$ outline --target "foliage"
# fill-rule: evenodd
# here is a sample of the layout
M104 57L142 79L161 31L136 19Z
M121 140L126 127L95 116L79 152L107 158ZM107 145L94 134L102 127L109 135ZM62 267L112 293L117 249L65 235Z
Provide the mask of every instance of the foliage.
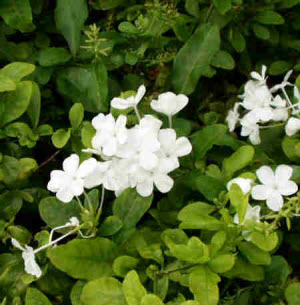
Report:
M293 167L292 180L300 184L300 134L286 135L283 126L261 130L261 143L257 146L229 131L224 122L228 111L237 102L251 71L261 71L262 64L268 67L270 88L290 70L295 70L289 80L300 88L300 77L296 79L300 66L299 50L300 0L139 0L1 0L0 5L0 236L0 304L7 305L106 305L223 305L300 304L299 287L299 225L300 197L297 193L287 198L279 212L271 211L263 201L254 201L261 209L261 222L247 219L247 212L254 200L235 183L228 190L227 183L236 177L253 180L257 185L256 170L265 164L274 169L282 163ZM80 207L75 199L68 203L62 203L46 190L50 172L60 166L62 159L75 152L83 162L92 156L82 149L90 148L95 132L91 119L99 113L111 113L116 118L121 114L126 115L128 126L133 127L138 122L133 108L122 110L111 107L112 97L130 98L143 83L147 88L146 97L139 104L140 115L151 114L161 119L164 128L168 128L167 119L153 111L149 103L162 93L170 91L189 96L189 105L172 120L178 137L188 137L193 145L192 154L181 159L181 167L170 174L175 183L169 194L155 193L149 197L141 197L134 189L126 189L115 199L113 192L106 192L104 201L98 189L90 191ZM47 245L53 234L68 238L55 247L43 248L34 256L43 274L38 278L24 271L24 256L10 241L17 240L22 248L31 245L35 248ZM80 226L66 225L72 216L80 220Z

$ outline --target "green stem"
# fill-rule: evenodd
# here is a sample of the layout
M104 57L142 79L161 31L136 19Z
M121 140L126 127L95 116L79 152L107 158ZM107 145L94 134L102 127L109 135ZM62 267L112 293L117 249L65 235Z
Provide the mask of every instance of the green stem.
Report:
M85 209L84 208L78 196L76 196L77 201L80 208L83 213Z
M105 189L103 185L102 186L101 199L98 211L97 210L96 220L98 221L101 215L104 201L105 193Z
M89 207L91 215L94 215L94 209L89 197L87 193L84 191L84 195L89 205Z
M169 123L169 127L172 128L173 128L172 120L172 116L170 114L168 117Z
M201 264L197 263L195 264L194 264L187 266L179 268L169 270L158 272L157 273L158 277L159 276L169 275L169 274L174 272L186 270L200 265Z
M137 105L134 105L134 110L139 122L140 122L141 118L141 117L138 110Z

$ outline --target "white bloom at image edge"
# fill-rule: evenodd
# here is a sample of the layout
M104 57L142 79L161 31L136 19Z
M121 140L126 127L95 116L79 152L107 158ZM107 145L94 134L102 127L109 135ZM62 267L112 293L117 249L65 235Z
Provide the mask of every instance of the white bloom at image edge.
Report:
M136 96L131 96L125 99L119 98L113 98L111 102L111 106L114 108L119 109L126 109L128 108L137 106L144 96L146 91L146 89L144 85L141 85L138 89Z
M16 239L12 238L11 241L13 246L17 248L22 251L22 257L24 261L25 268L25 272L28 272L26 273L36 276L38 279L42 274L42 272L35 260L35 256L33 248L29 246L25 245L25 247L22 247L18 241Z
M70 202L74 196L79 196L83 193L84 189L84 178L90 174L94 169L97 163L96 159L92 158L86 160L79 165L80 161L79 156L74 154L64 160L63 165L63 170L53 170L50 175L50 180L46 188L51 191L56 193L56 197L60 200L65 203Z
M297 133L300 129L300 119L292 117L291 117L288 121L285 127L285 131L288 136L292 136Z
M274 174L272 169L268 166L262 166L255 172L262 185L257 185L253 187L251 194L253 199L260 200L266 200L266 203L269 208L274 211L279 211L283 205L284 201L283 196L288 196L293 194L298 191L298 187L295 182L290 180L293 171L292 167L285 165L279 165L276 169Z
M243 225L245 222L245 221L249 220L257 222L261 221L260 220L260 215L261 207L257 205L252 207L249 203L244 219L242 223L240 223L238 214L236 213L234 216L234 223L237 224Z
M227 183L227 188L229 192L231 185L233 184L237 184L240 188L244 194L246 194L250 192L252 185L254 181L251 179L239 177L231 180Z
M182 94L176 95L174 93L170 92L166 92L159 95L157 100L153 100L150 105L152 109L156 111L157 112L162 113L168 116L172 116L176 114L184 108L188 103L188 97Z

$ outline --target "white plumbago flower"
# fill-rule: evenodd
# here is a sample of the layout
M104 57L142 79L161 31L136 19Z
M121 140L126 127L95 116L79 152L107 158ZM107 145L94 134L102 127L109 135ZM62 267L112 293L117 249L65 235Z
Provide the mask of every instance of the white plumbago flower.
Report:
M296 87L298 86L294 86L294 98L298 100L298 103L294 104L293 103L293 107L292 114L295 115L300 113L300 93L298 88Z
M92 158L86 160L81 164L79 165L80 160L78 155L74 154L64 160L63 165L63 170L53 170L50 175L50 180L47 186L48 190L56 193L56 197L63 202L67 203L71 201L74 196L78 196L82 194L84 190L84 178L90 174L93 170L97 163L96 159Z
M251 179L244 178L240 177L230 180L227 184L227 188L229 192L231 185L233 184L237 184L240 188L244 194L245 194L249 193L252 187L252 185L254 181Z
M260 220L260 213L261 207L257 205L252 207L249 203L247 209L243 222L241 223L240 223L238 214L235 214L234 217L234 223L237 224L243 225L245 222L245 221L249 220L257 222L261 221Z
M251 77L255 79L259 84L263 84L265 83L267 78L266 77L266 72L267 68L264 64L262 67L262 71L260 75L258 72L254 71L253 71L250 73Z
M298 191L298 187L295 182L290 180L293 171L292 167L285 165L280 165L275 169L275 174L269 166L263 166L259 168L256 172L258 179L264 184L254 186L251 193L253 199L260 200L266 200L267 205L271 210L276 211L280 210L284 203L283 196L288 196L293 194Z
M229 111L228 116L227 114L226 120L228 124L229 130L231 133L234 130L237 123L239 119L238 106L239 108L240 103L236 103L234 106L234 109Z
M172 116L176 114L185 107L188 103L188 97L182 94L176 95L174 93L170 92L165 92L167 93L163 93L158 96L158 100L153 100L150 105L151 105L151 108L157 112L162 113L168 116Z
M111 105L113 108L120 109L126 109L132 107L136 107L143 97L145 95L146 89L144 85L141 85L138 89L136 96L132 96L125 99L119 98L113 98L112 102L111 100Z
M156 186L158 190L162 193L166 193L170 191L174 184L174 183L173 179L169 177L167 172L164 172L160 170L159 163L157 167L151 171L147 171L141 168L140 169L140 170L135 173L137 182L136 187L137 192L142 196L145 197L150 196L153 191L154 185Z
M292 117L291 117L288 121L285 127L285 131L288 136L292 136L297 133L300 129L300 119Z
M95 166L93 170L84 178L84 187L90 189L94 187L99 186L103 184L105 188L108 188L107 183L107 178L106 174L112 162L113 161L109 161L103 162L98 161Z
M243 99L244 100L240 103L245 109L250 110L261 108L269 107L270 103L272 99L272 95L270 92L269 88L265 85L260 85L253 81L248 81L245 86L244 90L244 94L239 97Z
M251 115L251 113L246 114L241 120L242 129L241 130L241 136L249 136L249 138L251 142L253 145L257 145L261 143L259 132L259 125L257 124L257 120L255 116Z
M180 137L176 140L176 133L174 129L168 128L170 129L163 129L159 131L158 137L161 147L161 149L156 153L159 157L160 161L160 166L164 168L165 167L167 171L169 170L171 171L179 167L178 157L187 156L192 150L192 146L189 140L185 137Z
M24 261L25 268L25 272L32 275L36 276L37 278L41 277L42 273L42 272L38 264L36 263L35 258L35 254L33 248L29 246L25 245L25 247L22 247L18 241L16 239L12 238L11 241L14 247L15 247L22 251L22 257Z
M101 113L97 116L93 118L92 123L93 126L97 131L95 136L93 137L92 142L93 149L98 150L101 154L101 148L104 155L108 156L112 156L116 154L119 145L121 145L125 143L127 139L127 134L126 123L127 119L126 116L122 115L119 116L116 121L112 115L112 114L105 115Z

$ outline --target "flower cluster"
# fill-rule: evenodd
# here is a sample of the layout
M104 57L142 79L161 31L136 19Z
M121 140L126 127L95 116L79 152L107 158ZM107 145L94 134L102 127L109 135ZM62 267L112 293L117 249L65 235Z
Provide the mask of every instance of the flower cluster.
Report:
M230 131L234 130L238 122L241 124L241 136L248 136L251 143L255 145L260 144L260 129L263 128L273 127L272 123L288 121L285 128L288 136L295 134L300 128L300 119L290 116L293 115L298 115L300 111L300 96L298 88L288 81L290 76L291 76L292 70L288 71L281 83L270 88L267 86L266 67L263 65L261 74L254 71L250 74L253 80L249 80L244 87L244 93L238 97L243 101L235 104L233 110L230 110L226 119ZM287 86L293 87L294 99L298 102L293 105L286 91Z
M161 129L162 121L151 115L145 115L142 119L138 111L137 106L142 99L146 91L145 86L140 86L136 95L125 99L115 98L110 102L113 108L122 109L133 108L140 122L131 128L126 128L127 117L121 114L116 119L110 114L105 115L101 113L92 119L92 124L96 131L95 135L92 140L92 147L83 151L96 155L100 160L93 158L88 159L80 164L78 155L74 154L67 158L63 163L63 170L55 170L51 172L51 178L48 184L48 189L56 194L57 198L64 202L70 202L74 196L79 196L84 192L84 188L90 189L102 185L106 190L114 191L117 197L124 190L128 188L135 188L140 195L145 197L151 194L155 185L158 190L163 193L169 192L174 183L169 173L180 166L178 158L189 154L192 149L190 141L185 137L177 137L176 133L172 126L172 117L188 104L188 99L185 95L169 92L159 95L157 100L151 102L152 109L168 116L170 128Z

